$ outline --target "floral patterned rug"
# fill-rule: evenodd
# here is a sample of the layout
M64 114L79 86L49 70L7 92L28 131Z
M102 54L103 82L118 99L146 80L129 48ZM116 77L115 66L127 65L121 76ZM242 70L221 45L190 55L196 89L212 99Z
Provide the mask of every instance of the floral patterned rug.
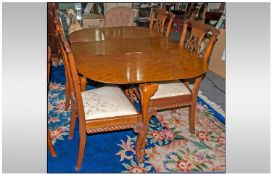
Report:
M151 119L148 134L145 161L143 164L137 164L135 157L135 147L136 135L130 130L121 131L87 136L86 148L82 167L80 172L98 172L103 173L107 172L116 173L121 172L125 173L156 172L167 172L171 173L184 172L225 172L225 126L221 115L199 97L196 112L196 134L190 134L188 126L188 108L182 108L175 110L164 111L159 113ZM73 140L68 140L70 109L64 112L65 96L65 80L63 64L53 65L51 69L51 81L49 86L48 99L48 118L49 128L51 132L51 138L57 153L57 158L52 158L48 150L48 173L54 173L59 172L63 173L72 172L76 172L74 168L76 162L78 145L78 125ZM96 87L88 85L87 90ZM139 104L135 102L137 108Z

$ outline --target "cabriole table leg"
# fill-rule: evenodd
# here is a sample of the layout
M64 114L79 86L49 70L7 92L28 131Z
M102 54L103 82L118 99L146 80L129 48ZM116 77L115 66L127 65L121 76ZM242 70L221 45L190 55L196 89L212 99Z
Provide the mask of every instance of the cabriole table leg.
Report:
M152 114L148 112L148 107L150 98L154 95L158 88L158 85L156 84L146 83L144 84L140 84L139 86L141 98L141 103L142 113L143 119L142 117L143 123L145 128L143 133L138 133L140 134L140 138L136 144L136 157L139 163L140 161L140 163L144 162L144 158L146 142L148 132L149 122L151 118Z

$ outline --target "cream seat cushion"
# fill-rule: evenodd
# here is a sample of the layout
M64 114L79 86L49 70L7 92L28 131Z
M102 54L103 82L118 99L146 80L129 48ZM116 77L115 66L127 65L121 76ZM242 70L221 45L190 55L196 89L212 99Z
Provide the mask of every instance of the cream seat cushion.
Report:
M118 116L121 116L137 114L137 111L127 98L119 87L115 86L107 86L99 88L83 92L82 93L82 97L84 108L85 116L86 120L95 119L106 118Z
M158 89L155 94L151 97L151 99L155 99L167 97L171 97L180 95L184 95L189 94L191 93L189 89L180 81L178 80L174 80L176 81L159 82L158 85Z

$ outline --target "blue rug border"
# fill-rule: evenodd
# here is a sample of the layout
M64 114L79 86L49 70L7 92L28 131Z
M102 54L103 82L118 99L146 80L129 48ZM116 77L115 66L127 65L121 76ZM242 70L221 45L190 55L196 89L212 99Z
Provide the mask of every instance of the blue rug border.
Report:
M218 112L211 106L206 102L202 99L200 99L202 98L198 96L197 101L203 103L201 104L205 104L211 112L212 113L214 114L215 118L219 120L221 123L225 125L225 117L223 116Z

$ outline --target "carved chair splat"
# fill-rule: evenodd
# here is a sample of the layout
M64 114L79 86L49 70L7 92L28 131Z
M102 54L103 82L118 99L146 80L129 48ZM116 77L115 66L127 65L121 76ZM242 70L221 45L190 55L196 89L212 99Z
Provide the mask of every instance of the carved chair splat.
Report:
M165 22L167 18L167 14L165 9L156 9L152 15L149 27L150 31L154 31L156 32L163 33L164 27Z

